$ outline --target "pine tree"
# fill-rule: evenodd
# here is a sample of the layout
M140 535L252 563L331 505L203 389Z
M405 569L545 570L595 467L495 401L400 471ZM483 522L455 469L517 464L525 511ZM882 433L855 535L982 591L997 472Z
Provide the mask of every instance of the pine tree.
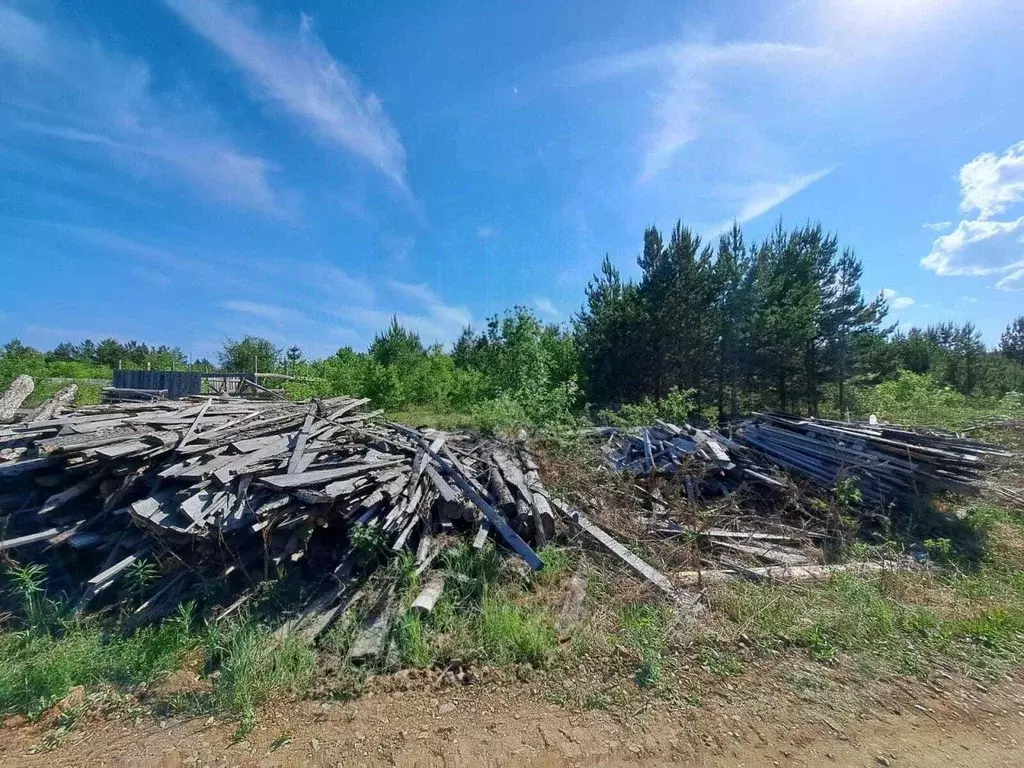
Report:
M1019 364L1024 365L1024 316L1019 316L1009 324L1001 336L999 350L1002 355Z

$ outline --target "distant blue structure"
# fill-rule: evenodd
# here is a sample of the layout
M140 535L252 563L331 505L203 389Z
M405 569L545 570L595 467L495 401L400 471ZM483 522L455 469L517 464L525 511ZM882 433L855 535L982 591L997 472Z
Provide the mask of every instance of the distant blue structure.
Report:
M207 394L236 394L246 383L257 382L256 374L248 372L212 372L127 370L115 370L113 376L112 387L119 389L156 390L167 390L167 398L179 398L203 394L204 382L209 382Z
M118 370L113 373L113 387L121 389L162 390L167 390L167 398L179 398L201 394L203 374L199 372L171 371Z

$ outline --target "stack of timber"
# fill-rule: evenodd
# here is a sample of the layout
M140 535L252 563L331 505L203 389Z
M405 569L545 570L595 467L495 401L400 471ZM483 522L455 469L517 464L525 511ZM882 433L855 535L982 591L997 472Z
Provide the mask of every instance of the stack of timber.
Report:
M854 480L865 504L874 506L910 501L915 497L945 491L974 495L980 491L985 474L1000 460L1011 458L1012 454L996 445L936 431L917 431L886 425L855 424L819 419L806 419L780 414L759 414L740 426L736 439L760 453L774 464L806 479L819 488L832 488L845 477Z
M600 431L606 436L605 459L608 467L638 476L675 473L684 468L688 475L702 477L702 490L728 494L747 483L786 488L793 478L803 479L819 490L828 491L845 479L854 480L864 505L883 506L942 491L972 494L979 492L986 473L1000 460L1013 456L999 446L935 431L918 431L883 425L857 424L768 413L755 415L737 425L731 438L714 431L656 421L653 426L625 433L609 427ZM702 471L692 471L696 464Z
M160 575L142 605L129 604L140 623L168 614L183 600L205 600L213 583L221 588L218 616L231 615L256 594L259 583L290 567L301 569L310 591L284 623L311 640L347 607L388 552L409 552L421 573L462 535L479 548L492 536L536 569L543 564L533 549L554 536L554 515L533 460L522 450L461 435L404 427L364 411L365 400L337 398L301 403L207 398L106 404L0 427L0 551L15 551L18 561L49 562L78 611L118 602L129 592L126 577L141 561ZM416 609L429 610L444 585L435 581Z

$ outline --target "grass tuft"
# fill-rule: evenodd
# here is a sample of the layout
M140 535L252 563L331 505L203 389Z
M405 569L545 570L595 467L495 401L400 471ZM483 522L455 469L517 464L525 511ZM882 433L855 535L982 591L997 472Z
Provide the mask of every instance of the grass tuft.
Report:
M624 639L640 655L640 662L635 674L636 683L642 687L654 687L661 682L664 656L668 643L669 612L664 606L642 603L632 603L624 608L620 615L620 625Z

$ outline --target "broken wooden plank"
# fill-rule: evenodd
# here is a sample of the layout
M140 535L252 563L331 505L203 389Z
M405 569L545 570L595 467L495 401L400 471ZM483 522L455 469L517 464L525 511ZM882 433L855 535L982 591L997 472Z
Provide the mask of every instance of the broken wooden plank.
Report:
M676 588L666 576L632 552L577 510L573 510L563 502L551 499L555 505L570 522L578 526L610 551L646 580L667 594L692 617L700 611L700 595Z
M205 403L201 406L192 423L176 446L177 449L181 449L187 445L195 434L206 413L209 409L213 402L212 398L208 398Z
M298 468L302 460L308 439L313 426L316 409L315 403L311 403L309 407L304 421L296 437L286 471L289 474L299 474Z
M318 470L296 474L280 474L260 478L259 482L283 490L315 485L326 482L354 476L370 470L391 466L404 461L404 457L396 457L394 458L366 464L357 464L322 470Z

